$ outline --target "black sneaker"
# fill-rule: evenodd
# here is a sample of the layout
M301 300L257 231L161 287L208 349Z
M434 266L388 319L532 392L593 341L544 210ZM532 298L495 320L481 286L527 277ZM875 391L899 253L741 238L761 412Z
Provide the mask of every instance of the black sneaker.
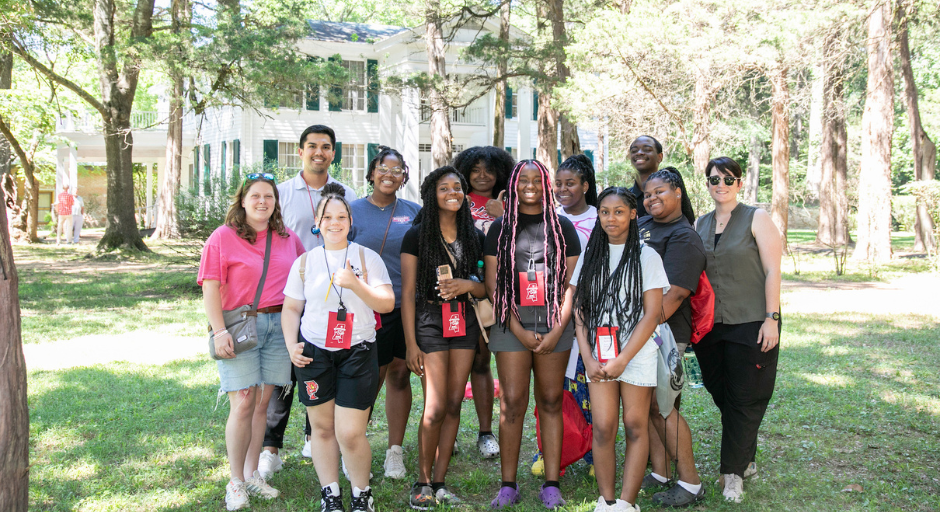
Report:
M351 512L374 512L374 502L370 486L361 491L358 497L353 497L351 504Z
M321 512L345 512L342 497L342 492L337 483L335 483L321 489ZM337 489L333 489L334 485Z

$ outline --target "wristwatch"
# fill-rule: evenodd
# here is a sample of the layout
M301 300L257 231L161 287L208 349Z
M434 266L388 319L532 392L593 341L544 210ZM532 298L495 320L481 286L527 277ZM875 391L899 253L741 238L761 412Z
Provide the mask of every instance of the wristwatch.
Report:
M769 318L774 320L775 321L779 321L780 319L780 314L777 312L768 312L770 313L766 313L766 318Z

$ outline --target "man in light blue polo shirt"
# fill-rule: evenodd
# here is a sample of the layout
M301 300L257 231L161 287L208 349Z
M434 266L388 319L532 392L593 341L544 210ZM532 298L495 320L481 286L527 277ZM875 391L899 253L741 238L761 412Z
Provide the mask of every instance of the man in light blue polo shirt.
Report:
M357 199L353 189L330 176L329 169L333 161L336 141L334 130L324 125L311 125L301 134L298 152L302 162L303 169L298 175L278 185L279 203L284 224L299 236L304 248L308 251L323 244L323 238L316 229L317 219L315 209L320 200L323 187L329 182L340 183L346 190L345 198L349 203ZM266 478L283 467L278 450L283 447L283 439L293 398L293 389L285 395L280 387L275 387L267 412L267 426L258 468L262 476ZM306 440L302 452L303 457L310 457L310 427L308 419L305 430Z

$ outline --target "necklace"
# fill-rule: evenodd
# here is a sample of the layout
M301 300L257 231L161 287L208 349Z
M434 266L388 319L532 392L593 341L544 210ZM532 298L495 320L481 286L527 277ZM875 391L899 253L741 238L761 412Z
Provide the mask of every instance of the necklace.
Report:
M383 207L378 205L370 194L367 198L369 202L384 212L390 205L387 205ZM396 199L392 204L397 203L397 196Z

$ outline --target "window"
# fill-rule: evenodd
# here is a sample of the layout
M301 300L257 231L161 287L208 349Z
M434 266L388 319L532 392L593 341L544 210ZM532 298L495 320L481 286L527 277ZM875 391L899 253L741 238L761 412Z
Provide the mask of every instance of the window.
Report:
M278 141L278 152L277 159L278 167L287 170L289 175L293 173L299 172L302 168L301 160L298 154L298 143L294 142L284 142Z
M343 99L342 110L366 111L367 91L366 63L361 61L342 61L342 65L347 71L349 75L349 81L343 91Z
M425 152L430 153L432 150L432 144L419 144L419 152ZM460 144L455 144L452 148L452 153L461 153L464 149L464 145Z
M366 145L362 144L345 144L344 142L342 156L342 168L351 177L351 183L346 183L356 190L364 186L365 182L366 161L367 157L366 149Z

